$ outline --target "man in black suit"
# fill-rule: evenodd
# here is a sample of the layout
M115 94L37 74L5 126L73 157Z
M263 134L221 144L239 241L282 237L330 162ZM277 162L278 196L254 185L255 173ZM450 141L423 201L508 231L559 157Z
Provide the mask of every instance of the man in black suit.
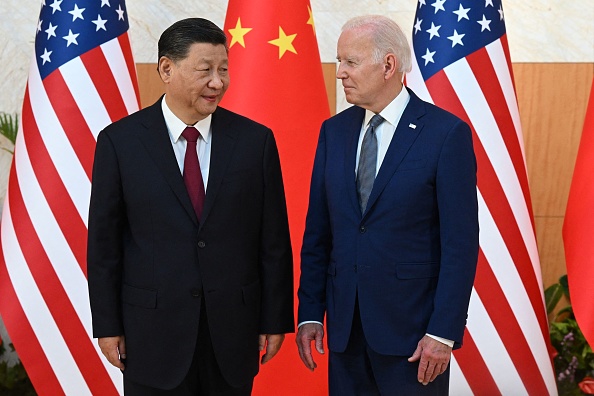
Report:
M292 258L282 177L276 144L271 129L217 106L229 84L226 35L212 22L199 18L191 18L174 23L160 37L158 71L165 87L165 95L155 104L108 126L97 138L89 219L88 276L94 335L109 362L123 371L125 395L249 395L259 367L259 351L266 350L260 362L265 363L277 353L287 332L294 331L293 313ZM197 138L188 137L185 131L198 129Z

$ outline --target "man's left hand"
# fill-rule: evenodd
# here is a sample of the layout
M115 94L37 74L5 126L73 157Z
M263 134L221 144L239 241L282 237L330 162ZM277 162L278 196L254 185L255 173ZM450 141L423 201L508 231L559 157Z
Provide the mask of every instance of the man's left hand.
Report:
M270 360L277 354L280 349L285 337L285 334L263 334L259 336L259 347L260 351L266 350L265 354L261 357L261 364L265 364Z
M434 380L439 375L445 372L449 363L451 356L452 348L426 335L420 341L414 353L408 360L410 362L414 362L420 359L418 371L418 381L424 385L426 385Z

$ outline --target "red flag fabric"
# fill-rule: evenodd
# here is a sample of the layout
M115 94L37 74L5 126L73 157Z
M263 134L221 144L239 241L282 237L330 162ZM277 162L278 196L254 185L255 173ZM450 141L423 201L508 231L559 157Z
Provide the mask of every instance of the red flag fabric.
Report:
M38 394L43 395L116 395L122 392L121 373L104 359L91 333L91 322L87 286L86 254L87 220L91 183L91 173L96 136L104 127L139 108L137 79L128 36L128 18L124 0L103 0L91 2L43 2L35 36L35 51L30 67L1 225L0 262L0 312L16 349Z
M224 29L229 39L229 68L231 83L221 105L264 124L273 130L278 145L285 186L295 266L295 284L299 278L299 258L307 208L311 171L321 122L330 115L315 32L314 20L309 0L280 1L276 0L229 0ZM327 363L323 357L316 358L319 368L313 373L309 372L300 361L293 335L288 335L279 354L262 368L254 383L254 395L327 395Z
M478 167L477 191L479 206L480 248L476 279L471 298L463 347L455 352L452 361L450 391L451 395L474 394L480 395L513 394L553 395L557 393L551 358L547 318L544 304L540 265L536 241L524 153L522 133L505 28L505 19L501 0L487 0L483 2L448 1L438 0L433 3L419 0L412 34L414 70L407 76L407 84L421 97L457 115L471 126Z
M592 233L594 229L594 180L592 176L592 170L594 166L594 81L593 81L582 134L573 175L565 216L563 228L563 237L571 302L576 320L589 345L594 347L594 290L591 283L594 278L594 243L592 243Z

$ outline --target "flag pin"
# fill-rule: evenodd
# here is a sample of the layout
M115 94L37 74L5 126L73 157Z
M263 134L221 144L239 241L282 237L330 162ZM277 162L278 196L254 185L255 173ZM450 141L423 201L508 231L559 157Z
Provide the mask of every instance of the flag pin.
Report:
M411 123L409 124L409 128L416 129L416 125Z

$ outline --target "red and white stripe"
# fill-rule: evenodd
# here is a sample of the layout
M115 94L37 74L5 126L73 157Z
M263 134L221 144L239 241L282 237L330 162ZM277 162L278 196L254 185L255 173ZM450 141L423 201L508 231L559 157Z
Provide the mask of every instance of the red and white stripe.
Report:
M557 395L557 390L549 350L550 346L547 319L544 305L539 258L536 242L520 121L507 42L505 34L501 39L446 67L425 82L413 57L413 71L407 75L407 85L422 98L457 115L471 126L478 167L477 193L479 205L480 247L477 274L470 302L467 327L463 347L455 352L452 360L450 393L454 395Z
M103 357L92 335L86 269L87 220L91 187L91 175L96 137L105 126L137 110L139 106L137 78L127 32L65 64L42 80L35 59L32 60L2 218L0 252L0 309L10 336L39 395L115 395L123 393L121 373Z

